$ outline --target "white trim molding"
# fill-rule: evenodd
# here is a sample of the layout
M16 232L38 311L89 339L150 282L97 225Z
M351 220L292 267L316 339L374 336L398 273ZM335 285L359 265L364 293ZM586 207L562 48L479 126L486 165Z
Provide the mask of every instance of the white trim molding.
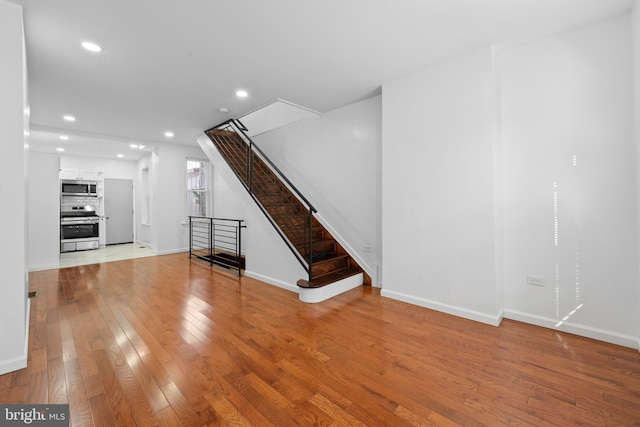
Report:
M324 301L355 288L363 285L363 281L364 277L363 273L358 273L360 274L353 275L338 281L318 288L300 288L298 292L300 301L307 303L316 303Z
M8 373L22 369L27 367L28 353L29 335L30 313L30 309L31 301L27 300L25 321L25 338L23 354L22 356L10 360L0 361L0 375Z
M514 310L505 309L503 313L505 318L531 324L542 327L597 340L640 350L640 340L636 337L629 336L610 331L569 322L565 322L558 326L558 320L541 316L534 315Z
M266 283L280 288L288 290L292 292L297 293L300 288L296 285L294 285L257 273L245 269L244 276L252 278Z
M464 308L409 295L398 292L385 290L384 287L381 291L381 296L409 303L415 305L453 315L467 319L495 326L499 326L503 316L501 311L495 315L490 314Z

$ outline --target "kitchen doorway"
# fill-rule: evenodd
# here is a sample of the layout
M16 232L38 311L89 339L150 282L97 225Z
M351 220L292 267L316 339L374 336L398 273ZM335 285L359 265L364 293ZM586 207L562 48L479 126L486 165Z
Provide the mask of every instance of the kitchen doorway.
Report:
M133 221L134 214L133 207L133 180L123 179L110 179L104 178L104 204L105 226L105 244L110 245L126 243L130 243L134 242Z

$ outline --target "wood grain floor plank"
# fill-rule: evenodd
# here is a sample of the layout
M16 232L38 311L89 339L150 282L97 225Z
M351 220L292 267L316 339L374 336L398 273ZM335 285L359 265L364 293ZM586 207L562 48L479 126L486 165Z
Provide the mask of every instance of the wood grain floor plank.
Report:
M29 385L17 385L12 387L5 401L1 402L8 404L23 404L28 401L29 389Z
M47 357L49 360L61 358L63 354L62 349L62 339L61 341L57 306L48 310L47 317Z
M49 360L47 365L48 385L48 398L40 403L63 404L68 402L67 388L66 383L66 374L62 357L57 357L59 358Z
M171 406L167 406L167 407L157 412L155 415L158 420L159 425L164 426L179 427L183 425L180 421L175 411ZM204 423L200 425L205 425Z
M221 420L218 425L225 426L235 426L240 427L244 426L261 425L259 424L254 424L245 418L240 410L239 410L233 405L223 396L210 393L205 396L213 408L220 416ZM269 425L265 420L263 425L265 426Z
M144 382L140 383L130 367L137 362L128 363L127 356L134 357L135 350L126 348L121 350L120 342L124 343L126 339L123 332L114 326L114 330L117 336L123 335L119 343L117 338L110 339L105 337L105 343L107 346L105 352L110 361L114 373L132 412L136 420L139 425L157 425L157 421L154 416L155 411L153 405L158 405L156 409L161 409L165 407L162 403L162 399L158 393L160 391L154 389L150 392L144 393L151 388L151 384Z
M69 316L71 332L73 337L73 344L75 348L75 353L78 360L83 378L95 376L98 372L92 356L93 351L86 333L82 317L79 311L77 303L67 305L68 309L67 312ZM92 325L86 325L89 327Z
M136 424L132 411L124 396L124 392L117 378L107 354L107 349L102 350L96 350L94 353L94 358L99 369L102 379L102 383L105 390L104 396L106 396L109 407L109 411L116 421L116 425L127 426ZM95 418L101 418L103 414L96 414ZM95 406L93 410L99 410Z
M70 411L70 421L73 426L89 426L93 425L92 418L83 377L78 359L69 359L64 361L67 395L69 399Z
M288 425L447 426L640 426L640 355L638 351L505 319L498 328L381 297L376 289L360 287L319 304L302 304L295 294L246 277L238 278L180 254L161 256L30 273L30 287L39 293L32 303L27 368L0 377L0 403L70 403L72 425L154 425L211 426L227 425L284 426Z
M94 426L117 426L117 421L110 409L108 405L108 398L103 394L99 394L89 399L89 406L91 411L92 417L92 421Z
M366 427L366 424L364 424L357 419L347 413L328 399L320 394L315 394L310 400L311 403L330 416L334 419L333 425L340 426L357 426Z
M45 369L40 369L35 372L31 373L30 383L28 388L29 392L26 403L36 404L40 404L42 402L47 402L48 398L48 374L46 370L46 363L45 365Z
M187 426L191 426L213 424L217 424L221 421L216 413L203 396L202 402L195 405L187 400L174 383L169 383L162 387L163 392L170 404L181 424Z

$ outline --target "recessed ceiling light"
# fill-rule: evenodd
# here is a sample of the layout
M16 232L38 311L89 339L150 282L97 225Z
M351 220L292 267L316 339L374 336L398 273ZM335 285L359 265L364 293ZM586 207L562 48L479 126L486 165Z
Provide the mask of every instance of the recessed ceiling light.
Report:
M164 133L165 137L170 138L174 137L174 133L170 131L167 131Z
M237 91L236 92L236 96L241 97L239 98L244 98L248 96L248 92L245 90L239 90Z
M101 52L102 50L102 48L98 45L92 42L91 42L86 41L81 44L83 48L89 51L94 52Z
M138 149L138 145L136 144L130 144L130 148L136 149L137 147Z
M66 135L60 135L59 138L61 140L67 140L70 138Z
M74 116L70 115L64 115L63 118L65 121L72 122L76 121L76 118Z
M141 150L145 148L147 146L143 145L139 145L138 148Z
M65 148L59 147L55 149L57 150L55 151L61 152L66 151L63 149Z
M122 158L125 156L122 154L117 154L117 157Z

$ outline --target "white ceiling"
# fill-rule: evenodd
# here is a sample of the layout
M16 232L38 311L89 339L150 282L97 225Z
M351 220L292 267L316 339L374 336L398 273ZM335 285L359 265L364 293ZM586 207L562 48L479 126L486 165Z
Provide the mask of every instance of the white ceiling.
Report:
M228 0L10 0L24 7L32 127L31 142L33 149L54 150L61 132L77 142L75 148L69 143L68 153L113 156L116 150L125 150L129 141L143 142L149 147L158 142L193 144L203 131L231 117L238 117L278 98L322 113L379 93L381 85L432 64L492 43L525 41L541 37L627 11L633 6L632 0ZM87 39L104 47L100 54L86 52L79 44ZM249 92L248 98L238 99L234 92L241 87ZM74 114L78 121L69 124L61 119L63 114ZM162 135L166 129L176 133L170 141ZM126 152L126 158L136 158L140 153ZM222 106L230 109L227 115L217 112Z

